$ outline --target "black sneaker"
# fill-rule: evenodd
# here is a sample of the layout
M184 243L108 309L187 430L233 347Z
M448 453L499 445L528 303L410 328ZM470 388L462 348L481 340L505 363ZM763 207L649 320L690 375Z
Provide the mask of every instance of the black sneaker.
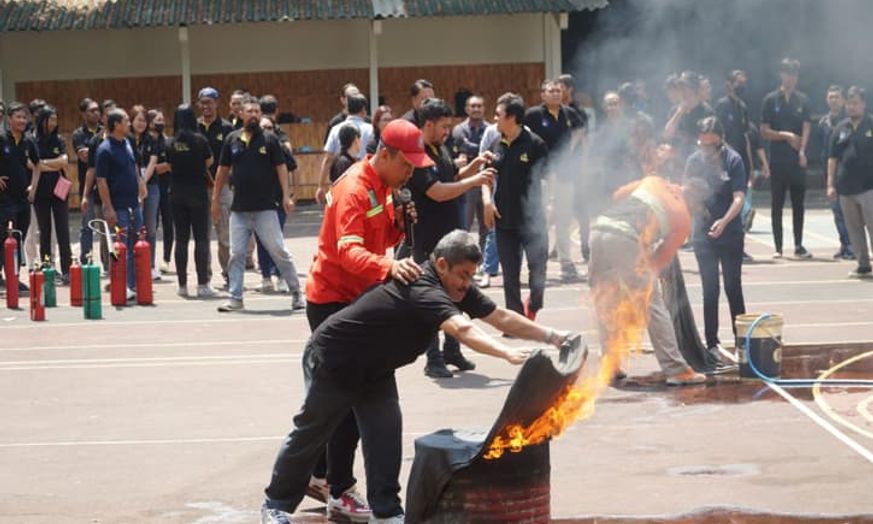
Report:
M856 260L856 256L852 250L850 249L852 248L847 248L841 257L842 260L852 261Z
M23 282L19 281L18 286L19 292L29 292L29 289L28 285Z
M834 253L833 258L834 259L841 259L845 256L846 252L846 248L841 247L838 251Z
M428 363L424 369L424 374L431 378L451 378L454 376L444 363Z
M810 259L814 256L806 250L803 246L799 246L795 248L794 253L795 257L801 259Z
M575 265L571 262L561 264L561 280L565 282L569 282L578 279L578 274Z
M476 366L475 363L464 357L462 353L459 350L457 353L453 352L445 352L444 355L445 364L455 366L460 371L469 371L474 370Z
M866 279L873 278L873 269L869 267L858 267L848 274L849 278Z
M750 263L754 262L754 258L751 255L744 251L743 254L743 262L746 263Z

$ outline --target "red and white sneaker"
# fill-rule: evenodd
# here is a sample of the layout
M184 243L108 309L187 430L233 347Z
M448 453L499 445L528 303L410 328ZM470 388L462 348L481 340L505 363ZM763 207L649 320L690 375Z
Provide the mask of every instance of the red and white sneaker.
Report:
M329 496L329 485L325 479L312 476L306 491L306 496L308 496L323 503L327 503Z
M340 519L344 519L353 522L369 522L372 515L372 513L364 497L358 493L355 486L346 490L338 499L329 495L327 506L327 516L329 520Z

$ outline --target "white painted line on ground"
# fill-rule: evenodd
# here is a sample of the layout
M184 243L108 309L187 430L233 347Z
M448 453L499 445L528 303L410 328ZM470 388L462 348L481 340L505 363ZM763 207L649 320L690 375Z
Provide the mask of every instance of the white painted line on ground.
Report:
M78 441L21 442L0 443L0 449L17 448L44 447L111 446L126 445L165 445L231 443L243 443L248 442L271 441L281 442L287 435L273 436L233 437L175 439L108 440ZM403 435L409 437L416 437L428 434L424 432L404 432Z
M179 347L183 348L192 347L211 347L245 345L256 345L293 344L304 343L309 339L255 339L253 340L209 341L199 342L161 343L105 344L66 346L44 346L0 348L0 352L50 351L55 350L65 351L111 349L146 349Z
M285 359L289 358L300 357L301 353L268 353L266 354L215 355L193 356L141 357L119 358L100 358L78 359L50 360L12 361L0 361L0 366L35 365L97 363L123 363L188 361L195 361L253 359Z
M286 358L238 360L221 360L201 362L195 361L172 362L136 363L114 364L98 364L38 366L0 367L0 372L5 371L31 371L54 370L77 370L100 369L141 368L180 367L199 367L206 366L256 364L271 364L301 362L301 356L290 356Z
M220 324L289 321L306 321L305 315L289 314L274 317L257 311L255 314L248 313L216 313L216 317L204 319L149 320L110 321L104 320L60 323L44 322L31 322L19 325L6 325L2 327L3 330L20 329L39 329L43 330L55 328L85 327L120 326L160 325L167 324Z

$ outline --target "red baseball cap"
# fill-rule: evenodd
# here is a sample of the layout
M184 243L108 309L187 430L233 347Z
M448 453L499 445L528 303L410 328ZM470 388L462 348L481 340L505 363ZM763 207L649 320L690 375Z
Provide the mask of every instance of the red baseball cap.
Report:
M417 168L425 168L433 166L433 162L424 151L424 145L420 129L410 122L404 119L395 119L388 123L381 133L381 140L385 145L400 151L404 158Z

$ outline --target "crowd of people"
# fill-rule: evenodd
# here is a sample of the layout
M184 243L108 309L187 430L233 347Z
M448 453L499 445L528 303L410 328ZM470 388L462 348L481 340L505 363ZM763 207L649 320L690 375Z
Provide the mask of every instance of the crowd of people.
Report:
M832 206L840 247L834 257L858 262L852 278L871 277L867 235L873 220L873 125L863 88L831 86L825 95L829 113L812 123L810 98L797 90L800 63L787 57L780 65L781 85L763 99L760 125L752 121L746 99L747 73L737 69L726 76L725 95L711 107L712 81L690 70L668 77L664 88L671 105L660 113L650 106L644 83L631 81L603 94L601 112L578 105L571 74L541 82L541 103L528 106L520 95L508 91L492 102L475 93L466 98L461 123L430 81L421 79L410 85L410 109L397 119L391 107L381 105L370 120L368 99L353 83L341 87L341 111L327 124L316 199L325 208L317 252L303 286L282 232L299 187L291 141L277 124L277 98L233 91L227 120L219 114L217 89L205 87L198 92L196 107L183 103L174 110L171 136L166 136L163 112L137 105L124 112L113 100L80 102L82 124L71 136L79 172L82 215L79 258L108 262L107 237L99 238L101 254L94 254L93 219L104 219L128 245L128 295L137 293L132 244L142 229L152 248L151 278L160 279L173 258L180 297L189 297L187 278L188 245L193 236L198 299L222 295L213 286L210 221L218 241L218 265L227 300L217 308L223 313L244 310L244 272L257 266L263 279L256 290L288 292L292 309L305 309L312 334L303 358L308 391L304 406L278 455L262 512L264 522L283 524L306 494L328 503L328 513L358 521L403 522L399 498L400 416L394 370L426 354L425 375L441 380L476 367L462 353L460 345L519 364L527 354L483 333L467 316L481 319L508 336L559 345L570 336L535 322L544 305L548 259L556 258L563 281L575 281L586 263L598 317L605 320L618 303L643 290L649 335L668 385L695 384L732 367L719 340L718 302L723 281L732 319L745 312L742 281L746 234L755 216L748 196L758 173L770 183L774 257L783 258L782 214L787 193L791 196L794 257L813 258L803 244L808 151L814 151L826 171L826 195ZM0 221L21 231L23 240L39 237L39 260L53 257L52 231L58 246L61 283L68 283L72 255L67 206L67 147L59 133L57 109L37 99L28 106L10 103L0 139ZM696 369L687 363L657 279L683 246L694 251L703 288L705 367ZM357 492L353 466L358 439L363 442L368 484L366 499ZM504 309L480 292L501 272ZM613 326L601 321L600 336L608 354ZM522 262L527 264L528 295L521 293ZM598 300L598 285L622 290ZM578 231L581 251L573 253L572 231ZM163 252L156 250L159 223L163 232ZM485 115L488 104L494 107L493 122Z

